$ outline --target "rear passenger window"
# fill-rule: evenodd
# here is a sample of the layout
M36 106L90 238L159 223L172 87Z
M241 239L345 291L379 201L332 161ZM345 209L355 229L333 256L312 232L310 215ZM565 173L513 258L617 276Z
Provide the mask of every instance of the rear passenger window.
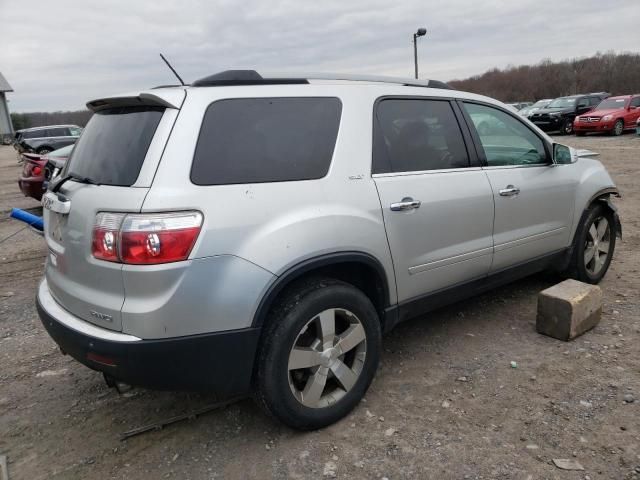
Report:
M30 139L46 137L46 130L35 130L37 131L32 131L23 133L22 136L23 139Z
M191 173L191 181L197 185L213 185L307 180L322 178L328 173L336 141L341 113L341 101L336 98L252 98L222 100L211 104L205 113L195 152Z
M462 135L450 102L445 100L399 99L384 99L377 104L374 136L373 173L407 172L469 167L469 159Z
M630 106L640 107L640 97L636 97L632 99L630 103Z

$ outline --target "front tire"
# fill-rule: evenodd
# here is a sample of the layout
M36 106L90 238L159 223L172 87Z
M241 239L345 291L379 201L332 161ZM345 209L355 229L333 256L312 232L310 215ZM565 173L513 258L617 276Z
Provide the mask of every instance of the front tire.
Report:
M615 122L613 129L610 132L612 136L621 136L624 131L624 122L621 118Z
M570 119L566 119L563 124L562 133L566 135L571 135L573 132L573 120Z
M574 242L573 251L569 272L570 277L586 283L595 284L600 282L609 268L615 248L616 241L615 220L612 212L598 201L590 207L579 226Z
M268 316L262 341L259 349L254 387L257 402L266 412L290 427L302 430L318 429L334 423L349 413L364 396L377 370L381 346L380 322L376 310L368 297L352 285L332 279L313 279L300 284L289 290Z

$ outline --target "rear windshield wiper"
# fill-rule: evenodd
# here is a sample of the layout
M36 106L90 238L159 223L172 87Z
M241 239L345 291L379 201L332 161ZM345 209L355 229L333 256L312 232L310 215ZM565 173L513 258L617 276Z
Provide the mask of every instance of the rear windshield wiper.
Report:
M80 183L95 185L99 185L101 184L87 177L80 176L72 173L69 173L58 181L56 183L51 189L51 192L55 193L58 192L62 185L67 181L72 179L77 182Z

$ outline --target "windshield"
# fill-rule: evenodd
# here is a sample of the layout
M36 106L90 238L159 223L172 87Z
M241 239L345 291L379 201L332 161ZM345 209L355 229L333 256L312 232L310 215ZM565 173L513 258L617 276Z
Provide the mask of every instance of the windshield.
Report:
M619 109L624 108L628 99L624 98L614 99L616 98L610 98L601 102L596 108L597 110L612 109Z
M536 102L530 107L533 108L541 108L548 105L550 102L550 100L541 100Z
M130 186L135 183L150 144L165 108L155 107L118 107L98 111L92 117L76 143L65 174L88 179L100 184L122 186Z
M576 99L574 98L568 98L564 97L566 98L558 98L552 101L548 104L547 108L563 108L572 107L575 105Z

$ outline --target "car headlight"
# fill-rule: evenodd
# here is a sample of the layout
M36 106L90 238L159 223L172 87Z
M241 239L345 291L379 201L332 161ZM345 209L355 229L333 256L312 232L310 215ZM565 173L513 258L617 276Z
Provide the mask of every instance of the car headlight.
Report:
M602 121L609 121L614 117L611 115L606 115L602 117Z
M555 117L556 118L561 116L561 113L559 112L554 112L549 114L551 117Z

